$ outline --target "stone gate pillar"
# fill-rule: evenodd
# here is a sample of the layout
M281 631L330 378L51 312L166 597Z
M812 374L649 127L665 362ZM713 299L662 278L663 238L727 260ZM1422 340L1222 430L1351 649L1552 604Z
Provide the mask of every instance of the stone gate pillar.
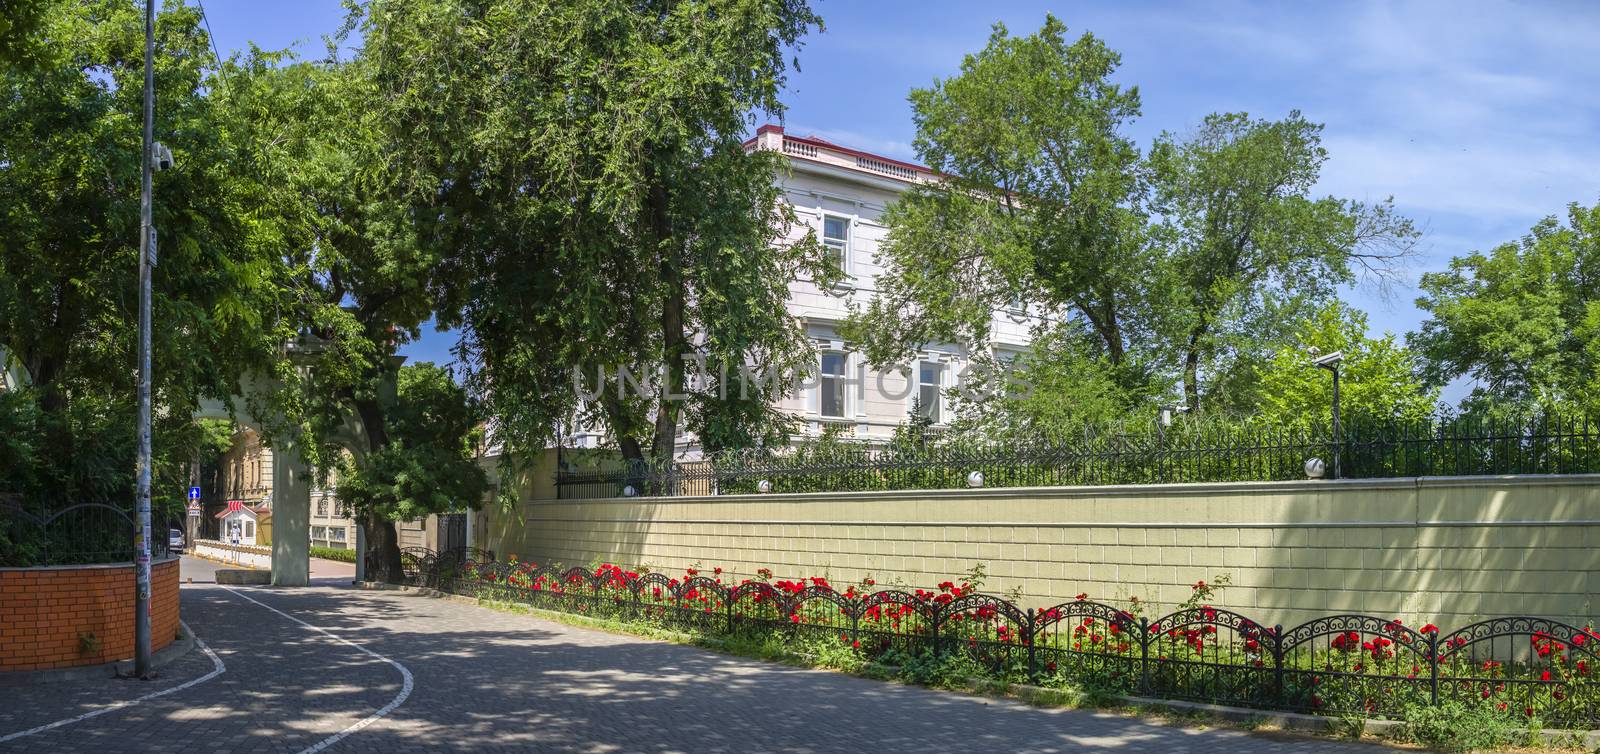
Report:
M309 582L309 533L310 487L309 470L296 443L281 440L273 445L273 469L272 508L273 514L271 583L275 586L306 586Z

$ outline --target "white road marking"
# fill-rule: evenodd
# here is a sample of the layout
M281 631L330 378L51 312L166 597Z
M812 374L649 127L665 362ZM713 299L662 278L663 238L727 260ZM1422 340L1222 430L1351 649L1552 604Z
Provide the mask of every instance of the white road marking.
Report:
M299 754L313 754L329 747L353 733L366 727L387 715L403 703L410 695L414 687L414 679L410 671L400 663L375 652L361 645L345 639L329 631L306 622L231 588L221 587L229 592L278 614L300 625L318 632L368 655L387 663L397 669L403 677L403 687L396 697L376 712L312 746L302 750Z
M189 688L218 676L226 671L226 666L217 654L184 623L179 623L194 637L197 644L212 661L215 669L205 675L191 680L179 685L132 699L116 702L74 717L57 721L22 731L0 736L0 743L33 735L76 723Z

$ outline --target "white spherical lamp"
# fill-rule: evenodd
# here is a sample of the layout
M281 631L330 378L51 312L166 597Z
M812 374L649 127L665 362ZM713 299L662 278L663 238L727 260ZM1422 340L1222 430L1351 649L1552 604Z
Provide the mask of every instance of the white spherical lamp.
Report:
M1325 462L1319 458L1310 458L1305 463L1304 470L1307 477L1313 479L1319 479L1324 477L1326 472Z

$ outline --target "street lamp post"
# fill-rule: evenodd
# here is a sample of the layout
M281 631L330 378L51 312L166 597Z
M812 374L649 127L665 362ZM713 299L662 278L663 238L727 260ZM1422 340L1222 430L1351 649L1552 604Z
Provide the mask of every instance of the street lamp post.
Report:
M152 457L151 434L152 411L151 384L151 314L152 294L151 271L156 251L152 214L152 171L156 150L153 133L154 85L154 0L146 0L143 102L143 133L141 159L141 225L139 274L140 298L138 342L137 455L135 562L136 570L135 640L135 676L147 678L151 669L150 595L151 591L151 501Z
M1312 364L1316 367L1331 372L1333 381L1333 390L1331 416L1331 426L1334 446L1332 472L1330 478L1335 479L1341 478L1341 464L1342 436L1340 420L1340 366L1342 362L1342 350L1327 355L1313 358Z

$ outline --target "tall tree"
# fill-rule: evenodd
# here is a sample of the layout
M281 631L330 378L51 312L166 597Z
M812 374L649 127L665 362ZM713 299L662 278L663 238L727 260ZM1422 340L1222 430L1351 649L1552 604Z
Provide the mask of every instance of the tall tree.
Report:
M1047 303L1052 311L1067 311L1093 340L1095 350L1125 383L1142 381L1142 369L1127 369L1131 347L1148 341L1142 281L1153 269L1144 243L1140 152L1120 130L1139 113L1139 91L1112 82L1121 57L1090 33L1069 41L1066 26L1052 15L1035 35L1014 38L998 23L983 51L965 58L959 75L910 93L918 134L915 144L920 158L942 174L939 182L918 187L901 198L886 214L890 233L879 254L891 272L877 283L882 293L852 319L845 332L878 365L903 360L924 343L937 340L983 344L995 309L1005 302L1024 299Z
M134 464L134 359L137 324L143 20L138 7L116 0L37 4L36 38L19 42L37 53L29 64L0 67L0 219L0 346L29 385L7 402L32 462L0 468L0 488L64 500L125 500L131 496ZM221 123L213 101L209 45L196 10L174 3L156 17L156 137L172 149L177 164L154 178L154 219L160 255L152 274L156 474L153 496L158 506L181 505L189 460L202 434L190 418L201 397L235 394L240 373L267 365L285 333L271 313L284 302L285 281L268 253L262 231L246 214L263 199L263 184L237 169L247 152Z
M1262 344L1280 340L1281 324L1299 319L1295 314L1335 296L1337 286L1355 281L1358 271L1383 276L1396 272L1398 262L1412 253L1418 234L1409 220L1395 213L1391 199L1373 205L1332 197L1314 198L1311 194L1327 156L1320 139L1322 127L1294 112L1280 121L1253 119L1242 113L1212 115L1187 139L1164 134L1150 151L1154 208L1162 220L1153 232L1165 272L1159 279L1174 287L1161 296L1171 304L1159 325L1179 359L1185 400L1191 410L1200 410L1202 371L1228 372L1227 362L1250 358Z
M1184 402L1195 411L1208 391L1207 409L1241 409L1251 393L1250 375L1292 324L1365 272L1387 276L1412 249L1418 234L1388 201L1370 205L1311 193L1327 155L1320 143L1321 127L1294 113L1277 122L1233 114L1211 116L1187 138L1164 134L1145 157L1121 131L1139 112L1138 92L1112 81L1121 58L1088 33L1069 44L1064 24L1050 16L1036 35L1014 39L999 25L983 51L967 57L958 76L912 92L919 156L942 173L940 181L909 193L887 215L891 230L880 254L886 268L876 300L854 316L845 333L877 363L897 361L931 340L966 342L983 347L994 310L1015 299L1029 299L1058 333L1039 339L1040 348L1072 344L1070 358L1045 355L1030 360L1036 366L1099 360L1120 394L1107 405L1132 405L1158 396L1173 382L1183 385ZM1084 370L1071 368L1047 372L1055 380Z
M780 115L786 55L818 20L802 0L716 0L709 2L590 0L552 5L532 0L378 2L368 5L360 25L378 96L374 103L392 149L385 166L410 203L414 231L426 241L461 249L468 282L445 292L451 305L442 322L463 327L462 353L476 367L469 382L488 402L498 442L510 452L542 448L572 416L606 427L626 458L669 460L681 430L692 429L709 448L781 439L786 425L768 405L780 386L720 380L686 385L686 363L702 363L709 374L737 376L740 367L785 368L807 361L809 350L785 307L788 281L803 269L822 270L824 257L815 243L784 241L790 218L773 181L782 158L742 146L753 112ZM621 392L614 382L592 395L574 386L574 372L612 375L624 368L654 376L644 393Z
M296 437L321 473L339 468L339 493L366 534L377 579L398 579L402 574L396 521L478 505L485 477L474 459L476 409L445 372L429 365L402 368L398 348L416 337L435 311L437 289L450 286L459 267L448 244L425 243L418 225L426 225L394 191L386 173L384 129L377 123L370 69L365 60L296 62L281 54L253 54L233 65L225 95L232 129L256 148L250 168L274 189L257 213L272 230L279 264L291 274L295 296L283 312L315 348L300 364L280 363L278 373L284 388L261 411L276 423L269 435ZM350 415L359 418L359 433L353 438L345 430Z
M1447 270L1423 275L1418 306L1431 314L1411 340L1425 358L1425 375L1432 384L1439 385L1464 376L1476 381L1468 402L1469 409L1494 413L1579 407L1592 412L1600 406L1600 294L1600 205L1586 208L1575 203L1569 206L1565 226L1555 217L1544 218L1521 240L1453 259Z

